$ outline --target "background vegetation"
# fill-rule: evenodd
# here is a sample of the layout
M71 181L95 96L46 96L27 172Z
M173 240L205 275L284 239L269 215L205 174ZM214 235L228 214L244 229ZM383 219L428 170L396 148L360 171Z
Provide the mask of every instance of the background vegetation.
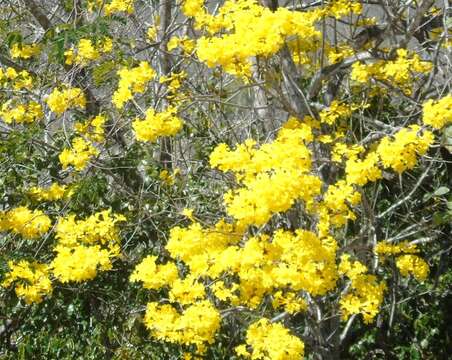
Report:
M280 129L292 117L303 123L320 121L309 150L313 158L310 172L322 180L322 189L315 201L321 204L331 186L348 176L346 160L332 161L335 144L364 147L357 159L364 162L385 137L393 142L398 131L418 124L417 137L430 130L436 139L423 151L403 152L393 143L388 148L400 159L414 158L415 164L401 172L379 162L369 167L381 175L351 185L362 201L353 205L344 200L345 222L328 230L338 245L335 263L339 266L343 253L367 266L368 272L387 285L376 315L366 324L359 312L344 318L340 300L350 290L350 280L337 274L337 286L320 296L303 290L298 294L307 304L306 310L294 313L270 308L275 291L265 294L259 306L232 305L213 300L222 318L221 325L203 356L208 359L240 358L234 348L246 342L246 329L261 317L280 323L304 343L304 356L309 359L448 359L452 351L452 293L451 240L452 199L451 38L450 2L444 1L260 1L259 9L305 14L323 10L311 27L317 34L283 32L275 20L259 23L271 15L239 18L237 9L223 16L234 24L210 34L199 14L222 14L223 1L203 1L0 0L0 87L0 189L1 195L0 281L5 281L12 267L7 262L25 260L48 264L54 259L58 221L72 213L80 220L107 209L127 219L115 225L120 237L120 249L108 271L97 270L96 277L87 281L62 281L50 274L53 292L30 304L15 293L15 285L0 287L0 357L6 359L183 359L196 354L196 346L160 340L145 327L144 316L147 302L166 301L166 290L150 290L128 279L147 255L156 255L160 262L170 261L167 246L171 229L199 222L206 230L224 217L229 224L238 222L222 199L227 190L242 186L238 175L217 169L208 158L219 144L226 143L233 149L251 137L260 145L274 142ZM289 209L271 212L264 224L246 224L240 247L252 236L302 228L318 234L319 214L307 211L305 203L296 196ZM399 244L415 244L430 270L427 279L401 275L394 255L385 262L375 254L376 243ZM73 165L86 154L75 151L75 160L65 168L62 151L74 148L73 138L95 136L97 129L78 131L75 125L101 114L107 119L101 127L102 140L91 142L96 150L77 170ZM176 110L168 116L184 123L172 133L157 129L158 140L137 141L136 118L144 119L150 107L162 114L173 105ZM22 206L45 213L53 221L47 232L31 238L11 229L11 210ZM146 71L121 76L120 69L134 69L145 60L156 74L119 107L113 101L123 79L139 79ZM226 42L208 47L200 40L239 31L240 26L248 29L241 48ZM55 89L81 88L86 106L78 106L70 99L57 98L53 109L49 98ZM33 195L32 187L46 188L55 183L66 186L65 195L51 202ZM442 124L427 124L425 102L445 98L450 100L433 117ZM24 120L30 109L14 113L13 108L32 101L40 105L43 111L30 121ZM270 47L263 49L253 43L260 28L267 29L259 40ZM286 194L275 183L272 204ZM293 359L297 356L283 353L280 357L261 357L272 359ZM66 102L72 106L59 113L55 107ZM90 40L92 47L83 48L81 40ZM7 77L8 67L20 75ZM408 49L405 59L397 50Z

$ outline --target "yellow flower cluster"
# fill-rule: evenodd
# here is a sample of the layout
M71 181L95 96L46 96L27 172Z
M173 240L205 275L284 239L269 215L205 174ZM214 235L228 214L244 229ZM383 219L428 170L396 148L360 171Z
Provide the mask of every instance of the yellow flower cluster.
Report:
M132 124L137 140L144 142L155 142L159 137L166 136L173 136L182 128L183 122L176 114L178 109L170 106L165 111L159 112L155 112L154 108L149 108L146 112L146 116L144 120L136 119Z
M326 54L328 58L330 64L334 64L339 62L350 56L354 55L355 51L349 45L345 44L339 44L336 46L326 46Z
M236 255L238 249L233 247L229 248L229 245L233 245L239 242L242 234L232 226L220 220L213 229L203 229L199 223L193 223L188 228L174 227L170 232L170 238L166 246L166 248L173 258L178 258L186 264L189 268L191 273L199 276L208 275L215 277L228 267L228 262Z
M350 207L358 205L361 201L361 197L360 193L356 191L352 185L343 180L339 180L335 184L329 185L326 192L325 192L323 200L319 208L320 220L318 227L320 234L327 233L327 229L332 225L337 226L344 226L348 219L355 220L356 218L355 214ZM320 230L324 227L323 231Z
M125 217L121 215L111 213L111 210L105 210L96 213L83 220L76 220L75 215L70 215L64 218L59 219L56 229L56 236L59 244L68 247L73 247L80 243L91 245L95 244L108 245L109 248L116 251L116 246L120 240L118 231L116 227L116 223L125 221Z
M111 259L112 255L107 249L103 249L97 245L89 246L79 245L71 248L67 247L60 247L56 248L57 254L50 265L54 276L63 283L74 281L75 282L81 282L94 279L97 275L97 271L106 271L112 269Z
M24 104L13 105L10 100L2 105L0 112L0 117L5 122L9 124L13 123L32 123L40 119L44 116L41 105L39 103L32 101L28 103Z
M431 99L427 101L423 104L423 123L427 125L431 126L436 129L440 129L447 125L452 123L452 95L448 95L436 101Z
M142 93L145 91L147 83L155 76L155 72L150 66L148 62L142 61L139 65L130 69L124 67L117 72L120 78L118 88L113 95L112 101L115 106L119 109L123 108L124 104L128 101L133 98L133 93Z
M337 276L335 257L337 244L332 238L321 240L312 232L299 230L294 233L280 230L274 233L272 237L266 235L244 238L242 230L221 220L214 228L206 229L195 222L186 228L176 227L172 229L166 248L173 260L158 265L156 256L148 256L137 266L130 279L134 282L141 281L145 288L160 291L168 291L168 298L171 304L179 304L184 310L181 316L172 305L148 304L145 321L152 334L159 339L186 345L195 344L199 350L201 345L212 341L219 324L218 312L207 299L210 292L218 300L237 306L245 306L254 310L260 305L266 296L274 294L273 304L275 308L283 307L292 314L306 309L307 303L296 294L306 291L315 296L324 294L335 287ZM206 322L207 330L203 327L193 328L193 324L185 320L191 309L199 304L206 304L205 315L207 319L199 319L198 322ZM180 278L176 264L182 262L190 270L184 278ZM202 282L207 277L216 281Z
M364 64L357 62L352 65L351 79L359 83L367 84L371 78L391 83L391 84L399 87L407 94L412 93L410 88L415 78L414 73L428 73L432 68L432 63L422 60L417 53L409 54L406 49L398 49L396 59L388 61L381 60L370 64Z
M134 11L134 5L133 7L134 0L112 0L111 2L105 5L104 9L106 16L116 13L120 12L124 12L128 14L132 14Z
M144 320L146 327L150 330L152 335L157 339L187 346L193 345L196 346L196 352L200 354L204 353L206 349L206 344L212 344L215 339L215 335L220 326L220 314L209 301L205 300L194 303L183 310L181 314L172 306L167 304L163 305L154 302L148 303Z
M237 354L246 358L255 359L269 359L273 360L296 359L302 359L304 354L304 343L297 337L290 334L289 330L282 325L277 323L272 323L267 319L262 319L252 324L247 330L246 335L246 345L241 345L235 348Z
M83 135L92 142L96 142L100 143L105 140L105 126L108 118L104 115L100 114L91 119L84 122L79 122L74 125L75 129L79 134Z
M57 243L54 249L56 255L50 264L31 263L22 259L17 263L12 262L8 263L10 269L0 286L9 287L14 283L17 296L24 298L27 304L41 302L44 296L51 294L52 287L49 275L51 274L61 282L80 282L90 280L96 277L98 271L105 271L112 268L112 259L120 255L120 241L119 234L116 224L125 220L124 216L112 214L110 210L105 210L94 214L84 220L76 220L74 215L70 215L64 218L60 218L55 229ZM10 230L28 238L34 238L43 234L51 227L50 219L40 211L31 211L24 207L14 209L0 216L0 230Z
M327 15L334 17L337 19L347 15L354 14L359 15L362 11L362 6L359 1L341 0L332 0L326 7Z
M113 43L111 38L106 37L101 41L95 43L90 39L80 39L76 48L76 56L74 53L75 51L73 47L66 51L65 52L66 59L65 62L68 65L72 65L74 62L82 66L86 65L90 62L98 59L104 54L111 52L113 47Z
M46 100L47 103L51 111L59 115L63 113L70 108L74 107L78 107L84 109L86 105L86 100L83 91L79 88L66 87L61 90L55 88Z
M167 47L168 51L171 51L179 47L182 48L185 54L190 55L193 51L195 48L195 41L185 36L183 37L173 36L168 42Z
M120 251L119 244L119 235L116 224L126 219L120 215L112 215L110 210L106 210L94 214L84 220L76 220L74 215L70 215L65 218L60 219L56 227L56 238L58 242L54 249L57 255L49 265L55 277L62 282L69 282L73 281L78 282L86 281L95 278L99 270L104 271L112 269L111 259L119 256Z
M1 284L1 286L7 288L14 284L16 295L19 297L24 298L27 304L36 303L40 303L43 299L43 297L52 294L52 285L49 276L49 269L47 264L42 264L35 262L29 262L25 260L22 260L16 263L12 261L8 261L9 272L7 272L5 278Z
M64 197L72 195L68 190L66 185L60 185L57 183L53 183L50 187L46 188L37 187L33 187L28 191L29 195L39 201L53 201L62 199Z
M184 0L182 3L182 12L188 17L198 17L205 16L204 0Z
M366 185L369 182L373 182L378 180L382 178L382 170L378 167L380 156L378 152L370 151L363 160L356 157L352 157L346 161L346 179L347 183L362 186Z
M167 171L169 170L162 170L159 174L159 178L164 184L169 185L173 185L175 182L177 177L180 173L180 169L178 168L177 168L171 173Z
M59 160L62 165L63 169L65 169L72 164L76 170L79 171L83 170L92 156L98 156L99 152L92 144L81 137L75 137L72 142L72 149L67 148L63 149L59 156Z
M299 312L307 310L307 301L302 298L298 297L296 293L292 292L288 292L284 294L282 291L278 291L273 295L272 308L277 309L283 307L286 312L290 314L295 314Z
M342 142L338 142L336 143L335 143L332 151L331 160L335 162L341 162L345 157L345 159L349 159L353 158L356 159L358 155L364 152L365 150L363 146L354 144L352 145L348 145Z
M396 259L396 265L400 272L402 276L409 276L411 273L417 280L422 281L426 279L428 275L429 271L429 267L427 263L423 259L418 256L414 255L402 255Z
M315 295L323 294L334 287L336 279L335 262L335 240L329 239L330 243L319 240L313 232L299 230L295 233L280 231L275 232L272 239L266 235L249 238L240 248L236 245L241 236L230 232L224 234L210 230L202 229L199 224L195 223L185 229L177 227L171 230L170 239L166 247L172 256L181 260L189 267L191 272L198 276L207 275L214 278L225 272L235 273L239 280L240 302L247 306L254 308L258 306L266 294L271 294L276 288L290 288L295 291L305 290ZM289 299L292 296L288 293L283 295Z
M301 12L293 11L280 7L275 11L259 5L255 0L226 1L215 16L208 14L202 5L202 1L196 0L189 0L184 2L183 10L186 16L194 17L197 27L206 27L211 34L225 30L223 35L207 37L203 36L197 42L197 56L210 67L222 66L227 73L242 75L249 75L251 70L250 58L254 56L262 56L267 57L276 53L282 48L287 37L298 36L306 40L317 37L318 33L314 26L316 21L322 16L322 12L317 10Z
M368 182L373 182L382 178L382 172L380 165L386 168L391 168L399 173L412 169L416 165L418 156L424 155L435 139L433 135L430 131L425 131L421 132L421 128L415 124L397 131L392 137L386 135L373 150L369 152L364 156L359 156L366 150L361 146L357 145L349 146L339 141L334 145L331 159L336 162L340 162L345 158L345 162L346 182L351 185L365 186Z
M46 233L51 228L51 221L49 217L40 210L31 210L26 207L22 206L4 212L0 212L0 231L10 231L16 234L18 234L28 239L34 239Z
M130 278L130 281L135 282L142 281L145 289L159 289L172 283L178 279L178 271L177 267L174 263L170 262L164 265L157 265L156 262L157 256L148 256L138 265L137 265L135 269Z
M225 302L229 302L232 304L238 304L239 302L238 298L236 294L238 290L238 286L235 282L229 287L222 281L218 281L210 286L210 288L215 297L220 300ZM281 299L281 303L287 304L290 302L285 299ZM296 306L295 301L290 304L294 307Z
M16 43L11 47L10 52L12 58L17 58L28 59L34 56L36 56L40 54L41 48L39 44L20 44Z
M323 110L319 112L320 121L327 124L331 125L336 124L337 120L346 118L350 117L354 109L354 107L349 106L345 104L341 104L341 103L335 100L330 104L329 108Z
M407 128L401 128L392 138L388 136L384 137L374 149L363 156L364 147L357 145L350 146L341 142L336 142L332 150L331 159L336 162L345 161L345 180L339 180L334 184L328 186L327 190L323 195L323 199L318 205L315 211L319 217L317 228L321 237L327 234L331 226L340 227L345 225L348 220L355 220L356 216L352 208L360 203L362 196L355 190L355 186L364 186L369 182L373 182L382 178L382 167L391 168L399 173L411 169L416 165L418 156L425 154L433 141L433 134L428 131L421 132L419 126L413 125Z
M147 33L147 39L152 42L156 41L157 38L158 28L157 26L152 26L148 28Z
M308 210L313 202L314 197L320 193L321 180L317 177L309 174L311 166L311 154L305 143L312 141L312 135L311 128L306 124L297 123L294 128L285 127L280 130L275 141L265 144L258 148L253 140L247 140L232 152L226 144L220 144L215 148L210 157L211 166L225 172L232 171L243 187L227 192L224 197L228 214L236 219L240 226L253 225L261 225L267 222L274 213L286 211L299 199L304 200ZM290 127L295 123L289 121Z
M398 244L393 244L383 241L377 244L374 250L376 254L378 254L383 261L385 260L387 256L398 256L396 259L396 265L402 276L407 276L411 274L417 279L421 281L425 280L429 272L429 266L422 258L414 254L418 253L419 251L416 245L406 242L402 242Z
M388 137L383 138L376 150L380 158L382 163L385 168L391 168L397 172L401 173L409 169L413 169L417 162L417 155L421 156L425 154L428 149L432 144L434 140L433 134L429 131L424 131L421 135L420 131L420 127L416 125L412 125L407 128L400 129L392 138Z
M351 314L362 314L365 323L371 323L378 312L380 306L383 301L384 292L386 288L384 281L378 282L376 276L367 274L368 268L358 261L350 262L350 255L346 254L341 257L341 261L339 267L339 273L346 276L352 281L348 292L340 298L340 305L342 312L342 317L346 320Z
M387 256L391 256L403 254L412 254L420 252L417 248L417 246L406 241L396 244L392 244L386 241L382 241L377 243L374 250L376 254L378 254L383 261Z
M75 129L79 134L85 137L77 136L72 141L72 148L66 148L59 154L59 160L64 170L70 165L74 166L75 170L80 171L84 169L91 157L99 155L99 151L93 144L93 142L102 143L105 139L105 125L107 121L107 117L101 114L96 116L93 118L84 122L79 122L74 125Z
M182 82L186 79L187 75L186 71L182 71L178 73L175 72L171 73L167 76L162 76L158 79L160 84L165 84L167 88L167 93L166 97L168 101L169 101L176 106L180 105L181 103L186 97L183 92L179 90L182 85Z
M0 84L3 88L6 84L11 83L13 89L16 90L27 89L31 89L33 85L33 80L30 74L25 70L18 72L13 68L8 67L5 72L0 66Z

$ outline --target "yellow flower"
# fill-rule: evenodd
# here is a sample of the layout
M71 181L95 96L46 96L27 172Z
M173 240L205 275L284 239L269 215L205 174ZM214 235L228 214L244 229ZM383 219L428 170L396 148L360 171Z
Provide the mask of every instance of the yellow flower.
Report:
M76 137L72 142L72 149L66 148L61 152L59 156L59 160L62 165L63 169L65 169L72 164L76 170L80 171L84 169L91 157L99 155L99 151L88 142L80 137Z
M152 42L156 41L157 35L157 28L156 26L152 26L148 28L147 32L147 36L148 40Z
M46 188L32 187L29 191L30 195L38 200L43 201L53 201L61 199L67 195L70 195L65 185L60 185L54 182L50 187Z
M181 47L184 51L187 54L191 54L193 51L195 47L195 42L187 37L181 37L173 36L168 42L167 47L168 51L171 51L177 48L177 47Z
M47 265L34 262L29 262L25 260L22 260L16 263L12 261L8 261L9 272L6 273L4 281L1 284L1 286L7 288L14 284L15 284L15 291L18 297L24 298L27 304L36 303L40 303L43 299L44 296L49 296L52 292L52 286L49 277L49 269Z
M317 177L309 174L311 163L311 155L306 143L312 141L312 134L310 126L306 124L293 126L293 121L289 127L283 127L279 132L275 141L263 145L257 149L254 140L248 140L241 144L232 152L226 144L219 144L210 155L210 164L224 172L231 171L235 174L237 179L243 186L225 194L224 199L228 214L236 219L240 226L261 225L268 221L274 213L283 212L289 209L298 200L304 200L308 209L313 202L314 197L320 193L321 180Z
M409 254L400 256L396 259L396 265L400 272L402 276L409 276L411 273L417 280L422 281L426 279L428 275L429 271L429 267L427 263L423 259L418 256Z
M99 143L105 141L105 126L107 122L107 116L100 114L93 118L84 122L79 122L74 125L75 130L80 134L83 135L90 140L94 142L98 142Z
M41 46L38 44L30 44L32 45L24 44L20 44L16 43L11 47L10 52L12 58L17 58L28 59L39 54L41 50Z
M339 266L339 272L348 277L351 281L351 285L346 294L342 295L339 303L342 311L342 317L345 321L351 314L362 314L365 323L369 323L373 321L374 317L378 314L380 305L383 301L384 292L386 288L384 281L378 282L376 276L367 274L367 267L358 261L350 262L350 255L344 254L341 258L341 262Z
M132 124L134 130L138 141L149 142L155 142L160 136L174 136L182 127L183 121L176 115L177 109L173 107L169 107L164 111L156 113L153 108L149 108L146 112L145 120L136 119Z
M18 207L1 214L0 229L1 231L9 230L16 234L19 234L25 238L30 239L34 239L46 233L51 228L51 219L40 210L31 210L23 206L22 207Z
M315 22L321 18L321 13L317 10L300 12L294 11L281 7L274 11L262 6L258 5L257 1L226 1L215 16L209 15L202 5L203 1L197 0L184 1L183 12L188 16L194 17L196 27L206 29L213 36L204 36L196 41L196 53L199 59L204 62L210 67L222 66L225 71L231 74L245 77L251 75L251 65L250 58L254 56L268 57L278 52L284 45L287 38L299 36L306 43L312 41L320 35L315 28Z
M59 115L63 113L70 108L74 107L78 107L84 109L86 105L86 100L83 91L79 88L75 88L67 87L62 90L55 88L51 94L47 97L46 101L51 111L52 111Z
M172 285L178 278L178 270L175 264L171 262L164 265L157 265L155 261L158 258L155 256L148 256L138 265L137 265L134 271L130 277L130 282L136 282L140 281L144 283L144 288L149 289L160 289L161 287L168 286Z
M193 221L194 221L194 216L193 214L194 210L190 208L184 208L181 213L184 216Z
M80 39L77 46L77 56L75 60L77 63L81 64L85 64L90 61L96 60L100 57L100 53L99 52L94 46L91 40L89 39Z
M112 0L111 2L105 5L104 9L105 13L107 16L113 14L113 13L124 12L131 14L134 12L134 8L133 4L134 0Z
M393 137L393 139L386 137L382 139L376 150L384 167L391 168L397 172L401 173L407 170L414 168L417 162L417 155L424 155L432 144L434 139L433 134L429 131L424 131L421 135L420 131L420 127L416 125L411 125L410 127L399 130Z
M40 119L44 116L41 105L39 103L32 101L28 103L24 104L13 105L10 101L5 102L0 109L0 116L5 122L9 124L13 123L32 123Z
M56 234L57 244L54 249L57 254L51 263L50 268L54 276L63 283L68 282L81 282L93 279L97 276L98 271L106 271L112 269L112 260L120 255L119 240L119 234L116 225L117 223L125 220L125 216L112 214L110 210L105 210L94 214L83 220L76 220L74 215L70 215L65 218L60 218L55 230Z
M267 359L271 360L290 359L299 359L303 358L304 352L304 343L297 337L290 334L289 330L282 325L277 323L272 323L267 319L261 319L250 326L246 333L246 343L250 348L250 352L247 351L245 346L243 345L236 347L236 353L250 359Z
M146 326L155 338L173 343L196 346L198 353L202 353L205 349L205 344L213 344L215 335L220 326L220 315L213 305L209 302L205 300L193 304L189 306L180 314L170 305L165 304L163 305L154 302L148 303L144 321Z
M436 101L431 99L425 102L423 106L423 120L424 124L429 125L436 129L440 129L445 126L452 123L452 95L448 95Z
M74 247L57 246L54 250L58 253L49 266L54 276L60 281L64 283L73 281L76 282L80 282L90 280L95 278L98 270L106 271L111 269L112 265L110 259L111 255L109 251L105 249L101 249L98 245L92 246L78 245Z
M155 72L146 61L142 61L139 65L131 69L123 68L117 72L120 78L118 88L113 95L112 101L115 106L119 109L123 108L124 104L128 101L133 98L133 93L144 93L147 83L155 76Z
M65 60L65 64L68 65L72 65L74 63L75 59L74 49L72 47L64 52Z

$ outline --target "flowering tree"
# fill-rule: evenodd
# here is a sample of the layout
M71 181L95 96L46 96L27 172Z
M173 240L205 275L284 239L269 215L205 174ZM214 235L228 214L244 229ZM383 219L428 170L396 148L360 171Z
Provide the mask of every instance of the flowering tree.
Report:
M334 359L344 357L366 358L379 352L388 357L446 357L447 338L437 334L451 329L441 311L449 305L452 276L450 269L452 126L450 7L443 1L296 1L288 2L247 0L159 2L147 0L11 0L2 5L0 15L0 126L2 207L0 212L1 354L8 358L44 358L267 359ZM411 336L413 347L398 342Z

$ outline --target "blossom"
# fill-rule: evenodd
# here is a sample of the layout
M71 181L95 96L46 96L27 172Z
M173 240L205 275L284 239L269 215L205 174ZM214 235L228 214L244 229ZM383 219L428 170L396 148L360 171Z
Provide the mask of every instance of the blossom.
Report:
M32 187L29 191L30 196L40 201L53 201L61 199L65 196L70 195L69 191L67 190L67 186L58 184L53 182L49 187L45 188L36 187Z
M418 280L421 281L425 280L427 278L429 271L429 267L427 263L421 258L419 256L407 254L401 256L396 259L396 265L400 272L402 276L407 276L411 274Z
M14 44L13 44L10 50L11 57L14 58L30 59L32 57L39 55L39 54L41 50L41 46L38 44L20 44L16 43Z
M178 270L175 264L171 262L164 264L156 265L156 256L148 256L143 259L141 263L137 265L135 269L130 277L130 282L135 282L142 281L145 289L159 289L162 287L170 285L178 279Z
M133 93L144 93L147 83L155 76L155 72L146 61L141 61L139 65L130 69L123 67L117 72L120 78L118 88L113 95L112 100L113 104L119 109L121 110L126 102L133 98Z
M84 109L86 105L86 100L83 91L79 88L66 87L61 90L55 88L51 94L47 97L46 101L51 111L52 111L59 115L63 113L70 108L75 107L79 108Z
M14 105L11 101L7 101L1 106L0 111L0 117L5 122L9 124L13 123L32 123L44 117L44 113L40 104L34 101L31 101L28 103Z
M25 299L26 304L36 303L40 303L45 296L49 296L52 292L52 285L49 276L49 269L47 265L36 262L30 262L25 260L21 260L17 262L11 261L8 262L9 271L6 273L5 278L1 284L2 287L7 288L14 284L16 295Z
M250 348L249 352L244 345L236 347L237 354L252 359L269 359L273 360L294 359L298 359L303 358L304 352L304 343L297 337L290 334L289 330L282 325L277 323L272 323L267 319L261 319L250 326L246 333L246 343Z
M105 5L104 9L106 16L111 15L115 13L124 12L128 14L132 14L134 12L134 8L133 4L134 0L111 0L110 2Z
M83 170L92 156L95 156L99 154L99 152L96 148L91 145L91 143L85 140L81 137L75 137L72 142L72 149L66 148L61 152L59 156L59 160L65 170L68 166L73 165L76 170L79 171Z
M10 231L16 234L18 234L28 239L34 239L46 233L51 228L51 221L49 217L40 210L31 210L25 206L17 207L5 212L0 213L0 231Z
M176 115L177 109L173 107L168 107L165 111L159 112L155 112L154 108L149 108L146 112L146 116L144 120L137 119L131 124L134 130L138 141L155 142L160 136L171 136L176 134L182 127L183 121Z
M452 123L452 95L448 95L438 100L434 100L430 99L423 104L423 120L424 124L429 125L436 129L440 129L448 124Z
M209 301L205 300L204 301L196 302L189 306L180 314L170 305L163 305L153 302L148 303L144 321L147 328L151 331L152 335L158 339L183 345L195 345L198 351L202 353L205 348L205 344L213 344L215 335L220 326L220 314Z

